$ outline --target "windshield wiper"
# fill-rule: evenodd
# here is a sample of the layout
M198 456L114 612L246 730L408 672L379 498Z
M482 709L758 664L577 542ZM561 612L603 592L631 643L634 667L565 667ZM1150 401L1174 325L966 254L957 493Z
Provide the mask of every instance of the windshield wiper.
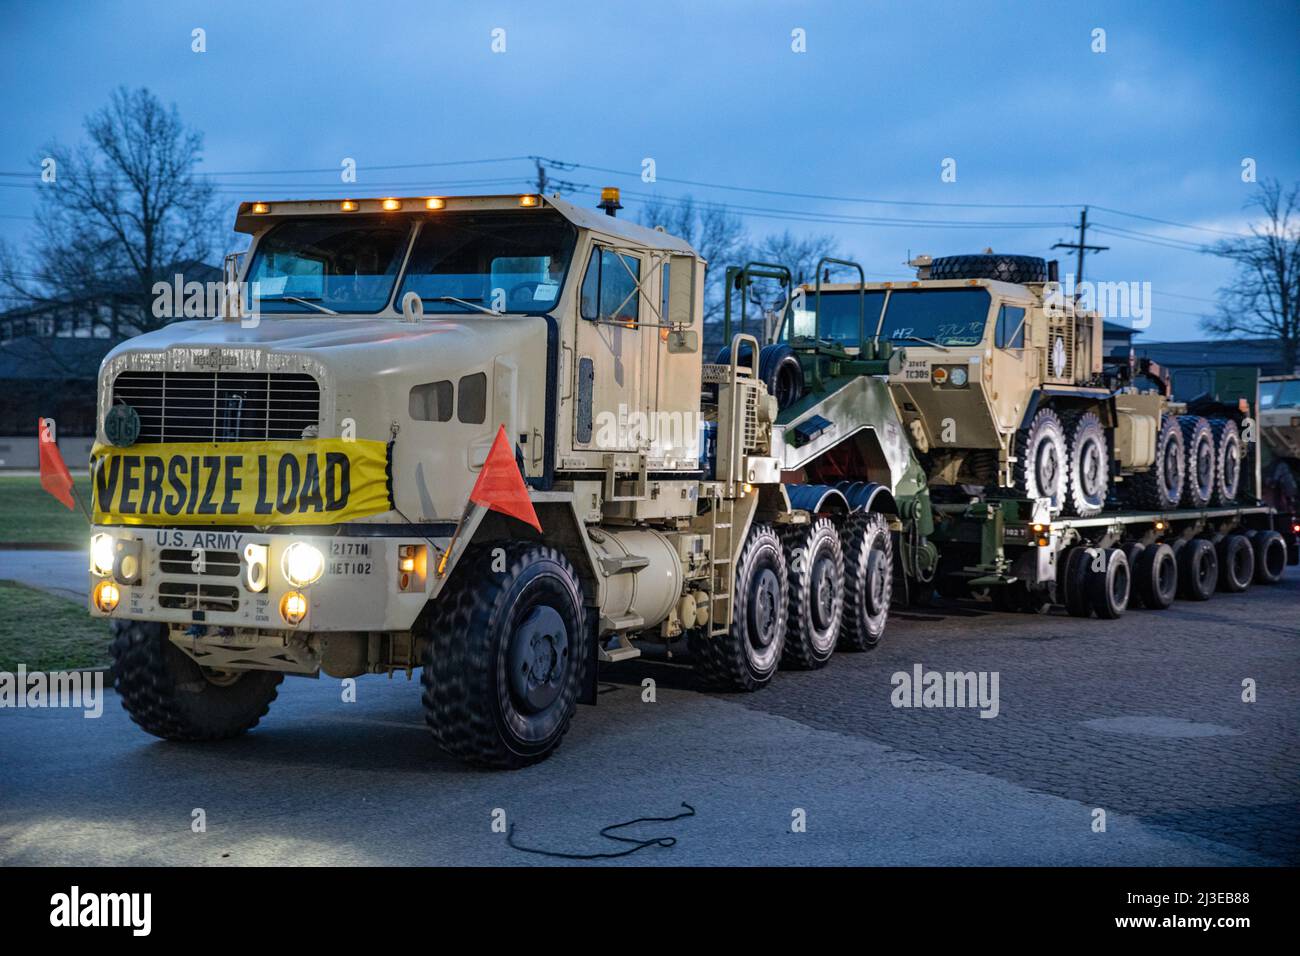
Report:
M505 314L493 308L448 295L441 296L431 297L430 301L445 302L452 302L490 315L501 316Z
M946 352L950 351L949 348L937 342L917 336L910 336L902 336L896 337L902 340L909 341L914 341L934 347Z
M307 299L295 296L283 295L284 296L264 297L259 298L262 301L285 301L303 305L325 314L337 316L339 313L329 308Z

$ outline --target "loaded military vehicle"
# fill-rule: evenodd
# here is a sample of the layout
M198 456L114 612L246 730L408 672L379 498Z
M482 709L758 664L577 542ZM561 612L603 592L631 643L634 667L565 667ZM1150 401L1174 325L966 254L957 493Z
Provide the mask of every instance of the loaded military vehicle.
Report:
M1264 457L1262 463L1264 492L1268 501L1280 511L1293 515L1300 513L1300 375L1262 377L1259 383L1259 408L1258 421Z
M1275 514L1257 501L1258 457L1244 448L1240 437L1247 415L1236 403L1205 402L1190 406L1172 401L1169 376L1152 361L1105 362L1101 353L1101 318L1060 295L1053 267L1036 257L984 255L919 260L916 281L867 283L858 264L826 259L817 264L815 283L794 288L782 313L762 320L766 341L755 370L780 404L774 428L785 444L787 470L803 433L834 443L837 420L863 414L881 396L856 380L873 375L888 386L888 396L922 466L930 496L917 495L911 475L896 477L891 501L899 591L924 603L935 593L984 594L1005 609L1041 611L1058 602L1078 616L1119 617L1131 603L1167 608L1177 594L1195 600L1279 580L1289 554ZM870 465L837 448L820 457L798 477L836 483ZM761 265L728 272L727 288L740 292L739 329L747 330L745 289L755 276L789 283L788 270ZM830 283L830 269L856 271L858 281ZM729 337L733 312L729 296L725 329Z
M700 675L711 685L753 691L771 680L780 663L821 667L835 649L864 650L879 641L889 612L899 516L908 517L907 556L926 555L929 493L883 382L892 360L863 358L844 365L845 392L803 405L811 423L786 435L773 430L778 404L743 357L760 351L757 338L738 335L718 362L703 363L700 338L705 264L686 241L614 218L614 190L599 213L545 195L243 202L235 226L252 237L248 253L227 260L232 296L213 319L178 322L118 345L99 370L90 611L113 622L113 672L124 707L144 730L171 740L205 740L242 734L266 713L284 674L341 678L421 670L425 719L444 750L474 764L512 768L542 759L556 748L581 700L594 703L596 662L636 657L643 642L687 638Z

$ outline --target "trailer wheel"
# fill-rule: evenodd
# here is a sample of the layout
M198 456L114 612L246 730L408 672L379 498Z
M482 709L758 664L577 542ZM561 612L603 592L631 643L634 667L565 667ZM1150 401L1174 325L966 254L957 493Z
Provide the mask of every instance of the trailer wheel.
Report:
M167 626L162 623L118 620L111 622L113 637L110 648L114 686L132 721L153 736L176 741L207 741L233 738L256 726L275 698L284 675L273 671L245 671L229 674L213 672L199 665L169 639Z
M1064 432L1059 416L1051 408L1041 408L1027 426L1018 432L1016 438L1015 488L1030 498L1049 498L1053 509L1059 509L1066 500L1068 469Z
M1235 502L1240 491L1243 453L1240 432L1236 422L1231 419L1210 419L1215 452L1215 459L1217 480L1215 486L1214 501L1219 504L1231 504Z
M1178 563L1173 549L1167 543L1156 543L1142 548L1133 564L1134 594L1143 607L1154 610L1165 610L1174 602L1178 588Z
M1179 569L1179 584L1180 596L1187 600L1204 601L1209 599L1216 589L1219 573L1218 557L1212 542L1202 538L1193 538L1185 543L1178 553Z
M788 574L780 539L770 526L756 523L751 530L736 567L733 596L732 623L727 633L711 636L698 630L688 633L688 643L697 673L704 684L712 688L746 691L758 690L772 679L779 665L785 641L788 615Z
M1072 513L1085 517L1099 514L1105 506L1110 484L1110 456L1105 431L1098 415L1091 411L1064 416L1063 421L1067 442L1067 506Z
M1160 428L1157 435L1155 460L1147 471L1128 477L1122 485L1127 504L1134 509L1162 511L1176 508L1183 495L1185 466L1182 433L1176 416L1166 414L1162 416Z
M886 625L893 589L893 564L891 535L884 515L876 512L856 512L846 518L841 528L841 534L845 571L843 620L837 645L839 650L862 651L875 647L880 641Z
M1117 619L1123 615L1128 606L1131 584L1130 568L1125 553L1117 548L1107 548L1102 553L1099 561L1089 566L1086 589L1089 607L1102 619Z
M1069 614L1075 617L1089 617L1091 612L1087 596L1087 580L1091 563L1093 559L1092 549L1085 545L1077 545L1068 549L1061 564L1059 587L1062 602Z
M462 561L432 610L421 678L426 721L442 750L473 765L504 769L521 767L543 760L558 747L572 720L584 670L591 656L581 589L573 566L558 549L523 542L475 546Z
M1183 501L1187 507L1200 508L1206 506L1214 494L1218 481L1214 437L1208 420L1197 416L1186 415L1179 417L1179 424L1182 432L1186 462Z
M789 581L789 611L781 663L803 669L821 668L829 661L835 649L843 615L843 594L844 563L838 532L828 518L819 518L804 526L791 527L781 535Z
M1238 593L1246 591L1253 581L1255 566L1255 554L1250 540L1244 534L1227 534L1217 544L1217 558L1220 570L1217 589L1230 593Z
M1287 558L1287 551L1285 542L1280 533L1275 530L1262 530L1253 537L1255 556L1255 581L1260 584L1271 585L1278 583L1283 575Z

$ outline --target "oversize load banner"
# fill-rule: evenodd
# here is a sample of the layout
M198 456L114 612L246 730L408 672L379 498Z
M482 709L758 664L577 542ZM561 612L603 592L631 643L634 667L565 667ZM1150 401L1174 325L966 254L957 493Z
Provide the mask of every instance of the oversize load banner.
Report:
M334 524L391 510L386 477L387 445L371 440L314 439L298 441L152 444L121 448L97 444L91 458L95 523L107 524L194 525L247 525Z

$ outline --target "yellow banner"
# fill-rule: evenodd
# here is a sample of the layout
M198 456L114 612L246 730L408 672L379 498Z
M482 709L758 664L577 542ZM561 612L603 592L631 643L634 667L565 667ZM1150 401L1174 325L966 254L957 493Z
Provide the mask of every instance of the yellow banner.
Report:
M95 522L103 524L150 525L249 525L334 524L392 510L386 470L387 450L384 442L370 440L315 439L259 442L146 444L125 448L96 444L91 457Z

